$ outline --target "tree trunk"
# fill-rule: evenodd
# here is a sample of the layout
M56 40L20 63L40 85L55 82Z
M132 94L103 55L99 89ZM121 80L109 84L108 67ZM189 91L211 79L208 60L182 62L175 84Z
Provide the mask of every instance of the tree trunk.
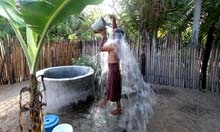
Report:
M39 90L37 86L37 81L35 75L31 74L30 77L30 85L31 91L30 95L31 93L30 102L30 109L31 107L30 111L31 125L31 132L43 132L43 117L42 108L42 104L39 99L40 99L40 94Z
M201 6L202 0L195 0L195 6L194 17L193 24L192 39L192 44L196 46L197 48L198 44L198 38L199 34L200 22L201 10Z
M202 90L205 90L206 88L206 80L207 72L208 62L210 54L213 41L214 37L213 35L214 31L214 24L210 26L208 33L207 40L206 42L203 56L201 70L201 75L202 87L201 85Z
M146 64L145 58L146 59L145 53L142 53L141 56L141 72L144 78L145 74L145 70Z
M142 38L143 36L141 43L141 72L143 76L144 77L145 77L146 69L146 37L147 31L143 30L142 33Z

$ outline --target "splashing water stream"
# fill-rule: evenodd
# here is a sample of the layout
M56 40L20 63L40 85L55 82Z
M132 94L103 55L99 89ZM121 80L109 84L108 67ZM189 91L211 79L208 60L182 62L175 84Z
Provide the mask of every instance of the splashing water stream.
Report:
M147 126L149 115L153 114L152 106L151 106L154 101L154 94L149 84L144 81L137 62L136 62L135 58L130 50L130 49L126 40L124 36L122 39L115 40L110 37L106 43L106 45L108 44L117 42L114 46L118 51L118 56L120 60L120 68L122 79L122 97L121 101L123 110L122 116L121 114L119 124L122 128L124 128L129 132L147 132ZM102 53L100 54L101 60L101 67L102 71L101 78L105 78L106 81L108 69L107 63L108 65L107 58L108 57L107 53ZM102 95L104 95L105 94L103 88L102 89ZM102 85L105 86L106 88L106 85ZM101 82L104 83L106 82Z

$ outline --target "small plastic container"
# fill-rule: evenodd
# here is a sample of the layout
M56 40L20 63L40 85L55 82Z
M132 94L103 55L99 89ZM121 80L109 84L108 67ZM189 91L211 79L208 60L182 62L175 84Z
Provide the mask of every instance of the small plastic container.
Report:
M71 125L66 123L62 123L64 124L60 124L55 127L52 131L53 132L73 132L73 129Z
M59 117L56 115L46 115L44 118L44 128L45 132L52 132L53 128L58 125L59 121Z

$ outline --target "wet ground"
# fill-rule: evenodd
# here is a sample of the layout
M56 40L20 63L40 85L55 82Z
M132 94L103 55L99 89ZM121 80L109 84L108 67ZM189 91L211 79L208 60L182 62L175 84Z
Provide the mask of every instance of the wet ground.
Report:
M154 110L154 114L149 120L148 128L148 132L220 132L220 95L213 93L203 93L197 90L187 89L183 88L179 88L157 85L152 85L156 92L156 101L157 103L153 106ZM119 127L119 122L120 116L112 116L110 113L111 109L113 109L113 105L109 104L106 109L102 109L95 106L94 100L90 98L87 102L82 102L78 105L72 104L61 109L60 109L58 114L60 118L60 123L68 123L72 125L75 132L123 132L123 129ZM19 108L18 106L19 94L20 88L24 86L28 86L28 82L23 82L18 84L2 86L0 88L0 131L9 132L19 132L19 128L18 124L19 120L18 115ZM126 107L126 104L121 104L125 107ZM28 122L27 118L24 121Z

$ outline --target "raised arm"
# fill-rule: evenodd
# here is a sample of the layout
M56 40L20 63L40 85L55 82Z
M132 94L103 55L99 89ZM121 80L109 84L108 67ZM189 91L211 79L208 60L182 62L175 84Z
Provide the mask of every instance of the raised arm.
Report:
M109 15L109 16L112 21L112 25L113 27L112 26L113 29L117 28L116 17L113 15Z
M106 41L107 41L107 36L105 31L100 31L102 32L98 32L102 35L102 39L99 45L99 49L101 49Z

